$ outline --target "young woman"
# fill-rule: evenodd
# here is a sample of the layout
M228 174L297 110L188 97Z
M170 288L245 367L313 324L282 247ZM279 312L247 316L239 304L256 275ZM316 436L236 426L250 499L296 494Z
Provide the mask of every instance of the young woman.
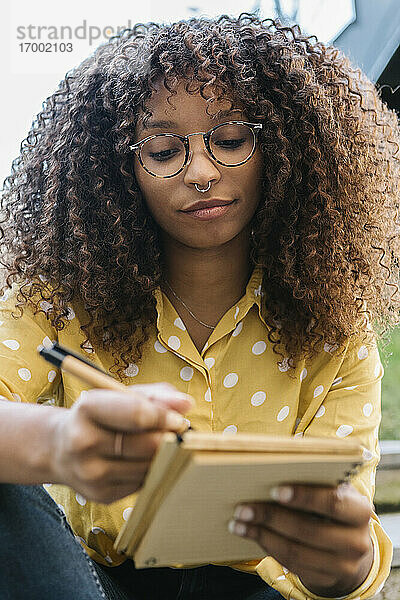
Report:
M397 321L399 127L395 114L382 103L373 85L336 50L303 36L299 30L244 14L241 18L195 19L170 25L138 26L111 39L68 75L43 106L4 185L2 243L7 277L1 307L0 412L0 509L2 597L246 599L371 598L383 584L390 569L391 544L373 511L374 474L378 458L381 364L375 339ZM114 539L131 510L163 431L181 428L184 415L196 430L357 438L364 447L365 465L352 483L335 487L285 486L264 502L237 506L227 526L232 533L254 539L265 551L265 560L229 565L195 565L191 568L135 570L134 563L113 551ZM86 388L78 380L47 365L36 350L56 338L130 386L130 395Z

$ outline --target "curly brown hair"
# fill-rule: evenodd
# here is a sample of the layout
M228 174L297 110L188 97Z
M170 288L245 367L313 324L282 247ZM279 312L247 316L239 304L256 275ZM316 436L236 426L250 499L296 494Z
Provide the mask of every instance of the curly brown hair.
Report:
M52 305L46 316L58 331L66 327L69 303L82 300L90 321L81 326L87 341L111 351L115 362L110 370L120 377L129 363L142 359L142 347L156 321L156 305L153 292L160 284L164 267L158 227L147 208L133 173L132 143L138 117L144 113L156 81L162 81L172 95L177 81L199 84L201 95L212 89L218 97L239 101L249 119L264 123L259 142L264 158L263 196L253 219L254 233L250 261L262 267L268 338L279 356L287 355L292 367L303 353L312 357L323 340L340 347L348 336L357 335L365 328L366 315L379 336L398 323L399 227L399 123L395 113L383 103L376 87L335 48L303 35L298 26L287 27L276 21L242 13L237 19L223 16L217 19L194 18L169 25L141 24L116 35L65 76L57 90L43 104L3 185L1 232L2 262L7 275L2 292L17 282L17 308L29 303L36 313L44 310L38 304L44 299Z

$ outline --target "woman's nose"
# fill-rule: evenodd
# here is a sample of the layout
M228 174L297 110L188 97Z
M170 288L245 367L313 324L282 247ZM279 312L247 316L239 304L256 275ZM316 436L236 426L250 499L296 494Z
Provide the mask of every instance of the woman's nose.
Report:
M217 165L207 151L202 140L198 139L198 143L196 144L196 148L192 148L189 152L188 162L187 163L184 174L184 183L187 185L197 183L205 187L209 181L215 182L220 179L221 175Z

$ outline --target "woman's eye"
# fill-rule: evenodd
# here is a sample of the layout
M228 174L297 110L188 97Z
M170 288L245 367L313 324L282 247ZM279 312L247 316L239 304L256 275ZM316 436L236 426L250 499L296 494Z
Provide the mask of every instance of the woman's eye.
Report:
M165 150L156 152L150 152L149 155L152 159L160 162L168 160L176 155L179 151L178 149L167 149L169 150Z
M217 146L228 149L234 149L238 148L244 144L246 140L244 139L246 138L239 138L237 139L231 139L219 140L214 142L216 146Z

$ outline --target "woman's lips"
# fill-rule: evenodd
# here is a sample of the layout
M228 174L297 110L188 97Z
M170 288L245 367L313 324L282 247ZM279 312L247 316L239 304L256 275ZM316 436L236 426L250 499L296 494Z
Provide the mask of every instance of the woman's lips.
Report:
M190 211L183 213L189 216L195 218L199 220L211 220L220 217L224 215L228 212L230 208L236 201L236 199L230 203L223 205Z

